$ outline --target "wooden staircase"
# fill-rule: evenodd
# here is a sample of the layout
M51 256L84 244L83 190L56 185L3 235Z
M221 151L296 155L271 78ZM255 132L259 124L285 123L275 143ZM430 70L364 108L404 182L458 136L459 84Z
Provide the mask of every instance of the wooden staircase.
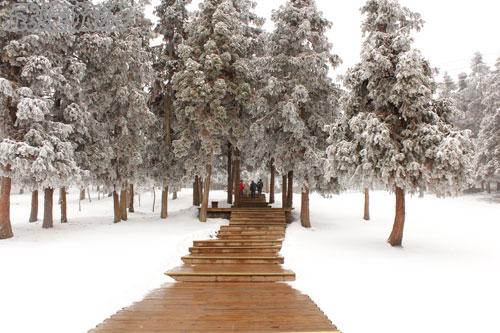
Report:
M230 225L221 227L215 240L202 240L193 242L193 246L189 248L190 255L182 257L184 264L165 273L177 281L188 282L270 282L291 281L295 280L295 273L282 267L285 259L279 255L285 234L286 220L284 211L280 209L273 209L269 207L257 207L249 205L253 203L258 204L267 203L264 196L257 198L245 198L241 201L246 207L232 208Z
M185 264L165 273L179 282L166 285L150 293L142 300L120 311L89 332L95 333L176 332L204 333L241 332L255 333L266 332L340 332L308 296L301 293L283 281L295 281L295 273L282 267L285 259L279 254L285 235L286 221L284 209L271 209L265 202L265 196L253 200L245 199L239 207L231 209L231 219L229 225L221 227L217 235L217 239L194 241L189 250L190 254L181 258Z

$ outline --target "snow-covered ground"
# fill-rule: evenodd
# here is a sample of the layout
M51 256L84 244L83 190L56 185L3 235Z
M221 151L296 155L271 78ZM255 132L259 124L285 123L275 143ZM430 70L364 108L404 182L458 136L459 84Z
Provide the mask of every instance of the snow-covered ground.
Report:
M407 222L403 249L392 248L384 242L391 230L394 206L394 197L384 192L371 193L371 222L362 221L363 197L362 193L347 193L327 199L312 194L311 201L312 230L305 230L296 222L289 227L283 250L285 265L297 272L297 281L292 284L309 295L344 333L482 332L500 332L498 317L500 305L500 197L479 195L448 199L438 199L432 196L407 198ZM82 202L82 212L78 211L78 191L71 191L68 211L70 222L65 226L58 223L58 206L55 207L56 217L54 230L42 230L40 223L28 224L30 195L12 195L12 214L15 239L0 241L0 319L2 332L85 332L118 310L138 300L149 291L171 280L162 273L181 263L180 257L187 252L192 240L210 237L225 220L210 220L204 225L195 219L196 210L191 207L191 190L182 190L177 201L169 201L170 217L164 221L157 218L159 211L159 192L156 201L156 213L151 213L152 193L142 193L140 208L136 200L136 213L130 214L130 221L112 224L112 204L109 198ZM220 200L226 197L224 192L214 191L211 196ZM295 205L300 208L300 197L296 195Z

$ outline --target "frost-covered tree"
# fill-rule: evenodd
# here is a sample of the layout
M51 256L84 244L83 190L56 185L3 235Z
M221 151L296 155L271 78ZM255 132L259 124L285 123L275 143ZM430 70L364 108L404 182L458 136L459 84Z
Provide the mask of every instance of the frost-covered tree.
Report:
M430 65L413 46L412 31L419 31L423 23L420 15L411 11L394 0L370 0L361 8L365 18L362 24L363 39L361 62L348 71L344 82L349 91L345 106L345 117L343 121L330 127L330 146L327 151L329 174L343 178L355 184L378 184L396 193L396 212L393 229L388 241L393 246L401 246L405 217L405 193L413 193L423 188L442 196L458 192L467 181L470 174L471 146L467 131L456 130L449 122L450 106L448 102L434 99L435 83Z
M486 181L488 192L490 189L489 183L493 181L497 182L497 189L500 182L500 57L496 62L496 67L488 79L487 89L484 93L484 98L483 102L485 109L485 115L480 128L476 145L476 178L481 181Z
M487 90L489 70L488 66L484 62L481 53L477 52L474 55L471 61L471 71L469 75L460 77L459 88L457 99L457 105L459 108L459 114L458 125L463 129L470 129L473 137L476 138L478 134L480 125L485 115L485 91Z
M94 127L88 129L93 140L85 145L85 155L89 157L89 171L98 182L113 190L114 201L115 222L127 219L127 194L128 182L133 182L139 169L143 164L143 155L147 141L146 131L154 119L154 115L148 110L146 86L150 85L153 72L150 54L148 50L151 33L151 22L144 17L144 3L121 0L115 0L104 3L114 12L124 7L135 19L134 24L125 31L109 33L88 33L80 37L79 57L86 66L86 75L82 82L82 93L86 101L86 107L92 113ZM117 190L121 190L119 201Z
M8 171L8 175L17 182L44 189L45 197L43 228L52 228L53 189L69 183L79 176L79 169L75 163L73 147L69 137L73 130L72 126L64 123L62 118L57 111L59 106L56 94L61 88L64 78L60 64L61 54L65 54L73 41L67 34L33 33L2 33L2 72L13 82L16 87L14 106L9 115L9 133L2 138L0 150L0 163ZM7 1L3 4L4 15L10 10L15 2Z
M267 46L267 54L260 62L265 73L265 85L258 91L261 97L256 113L257 118L252 127L252 135L257 141L255 148L257 156L268 156L267 162L274 158L274 165L280 174L289 176L287 203L291 205L293 189L292 176L298 181L302 194L301 220L304 227L310 227L308 200L309 192L327 183L323 176L323 164L327 135L323 130L324 126L333 122L337 114L338 107L339 89L329 77L329 70L335 68L340 62L339 57L331 53L332 46L325 35L332 25L317 8L314 0L290 0L271 15L276 28L269 36Z
M188 19L188 12L186 6L191 2L186 0L163 0L156 9L156 14L159 18L159 22L154 31L163 37L163 43L153 49L154 67L156 78L150 93L150 108L157 118L150 131L148 150L150 154L147 160L151 167L148 169L148 173L157 183L162 184L161 218L166 218L168 213L167 205L168 201L168 191L169 187L174 190L179 188L184 176L184 169L181 160L175 158L172 147L172 141L176 138L179 131L175 122L174 111L175 94L172 85L172 79L175 73L179 72L182 67L178 52L179 46L186 38L185 25Z
M443 81L439 84L438 89L439 97L442 98L453 98L453 93L457 90L458 86L457 85L452 78L448 73L449 72L445 72L443 76Z
M214 157L222 152L222 145L226 145L228 141L238 145L238 140L244 136L246 128L241 119L252 97L251 78L253 74L249 63L256 51L261 22L253 12L255 2L248 0L204 0L186 27L187 37L179 48L179 55L182 61L183 70L174 75L173 82L176 100L176 108L175 117L181 133L173 142L175 154L179 158L190 157L190 167L196 174L205 177L202 208L200 214L200 220L205 222L208 203L208 195Z

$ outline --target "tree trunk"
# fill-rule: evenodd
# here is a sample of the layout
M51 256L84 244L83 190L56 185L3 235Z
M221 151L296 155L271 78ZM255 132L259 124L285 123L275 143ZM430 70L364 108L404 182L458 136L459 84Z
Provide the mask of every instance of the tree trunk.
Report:
M161 204L161 211L160 218L162 219L166 219L168 216L168 186L167 181L165 178L162 191Z
M203 198L203 181L200 176L198 184L198 199L199 205L201 205Z
M129 213L131 213L135 212L134 205L134 195L135 197L134 188L134 184L130 184L129 189Z
M484 191L485 189L485 182L483 181L481 181L481 191Z
M366 188L364 190L364 217L363 217L366 221L370 220L369 205L369 190L370 189Z
M128 187L127 183L124 183L122 186L120 194L120 210L121 220L126 221L128 220L127 207L128 207L127 194Z
M155 212L155 208L156 196L155 187L153 187L153 203L152 210L153 214Z
M488 180L488 182L486 182L486 189L488 194L491 194L491 184Z
M85 200L86 195L85 190L85 188L81 188L80 191L80 200Z
M287 206L288 208L292 208L293 206L293 171L289 171L288 173L287 198Z
M308 187L304 187L301 194L301 225L306 228L311 228L310 218L309 199L309 191Z
M500 192L500 182L497 182L496 185L496 191L499 192Z
M10 219L10 200L11 182L11 178L3 176L4 177L0 177L1 184L0 191L0 239L5 239L13 237L12 227ZM10 171L10 167L8 165L5 171Z
M177 191L173 191L172 194L172 200L177 200L178 198L178 196Z
M200 204L199 197L199 176L195 176L195 179L193 185L193 206L199 206Z
M396 213L394 221L393 229L389 238L388 241L391 246L401 246L402 244L403 235L405 218L405 193L403 189L396 187L395 191L396 197Z
M114 214L114 223L119 223L121 220L121 211L120 207L119 196L116 190L116 188L112 193L113 198Z
M68 222L67 215L67 200L66 189L65 187L61 187L60 190L60 199L61 219L61 223L66 223Z
M100 186L97 186L98 201L99 200L101 199L101 193Z
M286 174L282 176L282 208L287 208L287 176Z
M90 187L87 187L87 193L89 202L92 202L90 192Z
M38 190L34 190L33 192L32 190L31 206L31 210L30 215L29 222L37 222L38 218Z
M209 196L210 186L212 167L213 166L209 165L207 167L207 174L205 178L204 185L203 196L202 205L200 211L200 222L206 222L207 220L207 215Z
M233 201L233 176L232 163L233 165L232 156L232 146L229 142L228 145L228 158L227 171L228 175L227 182L227 203L232 205Z
M242 195L240 187L240 181L241 177L240 170L240 154L238 150L237 151L236 149L235 154L233 173L233 178L234 184L233 182L234 196L234 206L237 207L240 205L241 201L241 195Z
M44 189L44 214L42 227L45 228L52 228L53 226L53 192L54 192L53 188L48 188Z
M275 202L275 171L274 162L273 160L271 164L270 179L269 200L269 203L272 204Z

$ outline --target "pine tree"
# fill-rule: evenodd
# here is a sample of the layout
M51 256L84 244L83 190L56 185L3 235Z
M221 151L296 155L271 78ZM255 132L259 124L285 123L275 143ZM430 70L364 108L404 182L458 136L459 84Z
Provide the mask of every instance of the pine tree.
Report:
M267 55L261 60L266 84L259 91L261 98L256 112L257 118L252 127L252 135L256 141L255 150L257 156L267 156L266 165L272 158L279 173L289 177L287 205L291 205L293 189L292 177L298 181L302 192L304 214L300 217L305 228L310 226L307 197L310 192L327 183L323 177L323 164L327 135L323 130L325 124L332 123L337 115L339 90L329 77L329 70L336 67L340 62L339 57L331 53L332 46L325 35L332 25L317 8L314 0L290 0L273 13L272 18L276 28L268 38Z
M114 190L115 222L128 217L120 215L120 207L127 207L127 194L128 182L133 182L139 168L143 163L143 155L147 142L146 132L155 118L148 108L145 87L149 85L153 76L152 61L148 49L149 45L151 22L144 17L144 7L142 2L132 2L121 0L115 0L104 3L113 12L123 7L135 17L135 24L125 31L109 33L90 33L82 35L80 39L79 55L86 67L86 75L82 82L82 93L86 101L86 106L92 113L94 127L89 128L93 141L85 145L85 156L89 156L89 170L97 181ZM121 191L123 204L119 204L117 191Z
M255 6L254 1L244 0L205 0L186 27L187 37L179 48L179 54L182 61L182 70L174 75L173 82L176 100L176 120L180 130L179 136L173 143L176 158L190 157L190 165L185 167L187 174L204 176L204 195L199 221L206 221L206 215L211 175L214 163L214 156L222 154L222 145L226 145L228 141L238 147L238 140L244 136L246 130L244 121L241 121L252 96L252 74L250 63L257 47L260 21L252 11Z
M471 73L465 77L462 74L459 84L459 90L457 98L460 115L461 116L457 124L463 129L467 129L471 130L473 138L477 138L480 125L485 115L485 107L484 94L487 89L488 82L489 68L484 62L481 53L477 52L474 55L471 61Z
M457 130L448 122L452 108L447 100L434 100L435 84L430 65L413 46L412 31L419 31L423 23L420 15L411 11L394 0L368 0L361 10L366 17L362 25L364 37L360 63L348 71L344 84L350 90L345 102L345 118L330 127L330 146L328 150L328 170L330 175L343 178L347 182L357 184L376 184L396 192L396 212L393 229L388 241L393 246L400 246L402 242L405 217L405 193L414 193L424 188L442 196L458 192L470 177L471 144L467 132Z
M481 181L491 182L493 181L500 182L500 58L498 58L496 64L496 68L489 77L487 87L484 96L485 116L481 124L477 142L476 165L476 178Z

